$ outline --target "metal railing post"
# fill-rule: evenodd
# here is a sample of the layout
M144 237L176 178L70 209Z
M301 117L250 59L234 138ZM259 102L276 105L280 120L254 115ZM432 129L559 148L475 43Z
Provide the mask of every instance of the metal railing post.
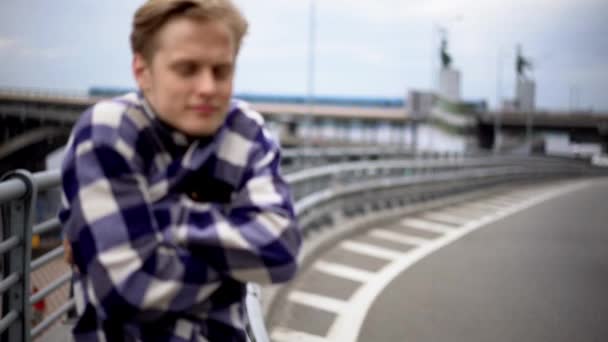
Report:
M37 187L30 172L23 170L17 170L5 174L0 180L17 179L23 181L26 187L26 192L21 198L8 202L2 206L3 230L3 237L16 236L20 243L2 257L4 277L15 273L18 278L18 285L10 287L3 295L2 302L4 314L14 310L18 315L14 323L10 325L2 336L2 342L30 342L30 329L31 307L29 302L30 292L30 280L29 271L31 256L31 236L37 191Z

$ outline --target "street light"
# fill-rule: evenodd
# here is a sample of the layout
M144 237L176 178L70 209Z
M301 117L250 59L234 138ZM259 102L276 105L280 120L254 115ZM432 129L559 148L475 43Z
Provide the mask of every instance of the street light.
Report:
M305 141L304 146L308 145L311 140L313 131L312 127L313 123L314 99L314 85L315 81L314 77L315 71L315 43L316 21L315 0L310 0L309 5L309 24L308 47L308 64L307 87L307 94L308 114L304 122L307 128L307 138Z
M500 133L502 124L502 105L501 105L503 93L502 92L503 61L504 53L503 47L504 46L500 45L497 53L496 78L496 108L494 118L494 145L493 147L494 153L498 153L502 144L502 137Z
M316 21L315 0L310 0L309 15L309 54L308 63L309 61L308 70L308 93L309 113L312 115L313 108L314 104L314 85L315 81L314 77L315 71L315 45Z

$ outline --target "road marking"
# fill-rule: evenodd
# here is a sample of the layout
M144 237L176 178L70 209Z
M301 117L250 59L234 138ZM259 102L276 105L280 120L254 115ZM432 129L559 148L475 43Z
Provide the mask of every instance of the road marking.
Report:
M317 270L326 274L363 283L367 281L376 274L375 273L341 264L322 261L319 261L314 264L313 268Z
M522 192L503 195L502 198L506 199L510 201L519 203L520 202L526 200L538 193L538 189L534 192L530 192L526 193Z
M445 212L430 212L423 214L423 217L432 220L436 220L449 223L458 226L467 223L470 219L456 214L452 214Z
M455 229L454 227L450 227L446 225L441 224L425 220L413 218L406 218L401 220L401 224L406 227L422 230L443 234L445 234L454 231Z
M277 342L327 342L327 339L323 337L303 332L280 327L278 327L273 329L271 336L272 341Z
M327 341L356 342L367 313L377 297L389 283L406 270L419 261L438 250L456 241L466 235L484 226L520 211L524 210L555 197L590 186L591 182L578 182L531 198L496 214L468 223L459 229L443 236L413 250L381 269L375 277L361 286L352 296L348 303L348 308L334 320L327 336Z
M507 207L521 203L521 202L525 200L510 200L506 198L494 198L487 202L495 206L504 207L502 208Z
M478 219L478 218L497 212L504 208L490 208L492 209L487 208L483 209L479 208L475 208L469 205L465 206L467 207L462 207L443 210L448 214L461 216L470 220Z
M461 207L461 208L465 209L476 210L480 212L484 212L493 211L504 209L504 205L494 204L490 202L476 202L478 203L473 203L467 204Z
M429 242L430 240L395 232L382 229L376 229L367 233L371 236L385 240L392 241L409 245L419 246Z
M353 252L382 259L390 260L394 260L403 257L404 253L399 252L389 249L373 245L367 243L363 243L355 241L345 241L340 243L340 247Z
M345 311L346 305L345 301L321 295L295 290L288 295L288 299L293 302L318 309L339 314Z

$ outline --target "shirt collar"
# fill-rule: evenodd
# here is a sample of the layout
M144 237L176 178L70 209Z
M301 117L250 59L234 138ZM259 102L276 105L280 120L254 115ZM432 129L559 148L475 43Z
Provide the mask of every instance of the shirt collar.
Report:
M166 123L162 122L152 107L144 96L142 90L137 91L138 97L146 115L150 118L155 128L159 129L163 134L165 134L171 138L172 142L179 146L184 147L190 145L191 141L188 136L180 132Z

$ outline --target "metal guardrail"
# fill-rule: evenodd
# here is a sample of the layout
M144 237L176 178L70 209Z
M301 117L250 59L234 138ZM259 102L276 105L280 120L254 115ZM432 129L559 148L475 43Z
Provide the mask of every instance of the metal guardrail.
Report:
M448 152L416 151L409 148L395 146L393 147L371 147L345 148L341 147L319 148L293 148L282 151L282 169L284 173L289 173L302 170L313 167L317 167L349 162L362 161L387 160L428 159L457 159L466 156L462 153Z
M407 151L382 151L375 149L348 151L342 150L330 151L297 150L285 151L286 160L297 160L293 164L299 166L298 172L294 167L285 177L292 187L297 215L304 233L324 224L339 215L349 216L360 215L375 211L501 182L538 177L592 175L598 173L605 174L606 170L592 167L584 163L542 158L478 158L449 155L437 160L434 154L431 159L416 159ZM61 257L64 249L60 246L31 261L31 236L60 230L59 221L55 218L34 225L33 219L37 195L41 192L58 187L60 183L60 171L50 171L33 174L26 171L16 171L5 175L0 183L1 225L0 254L3 258L0 291L2 298L2 315L0 321L0 337L5 341L29 341L38 337L75 306L73 297L34 327L30 327L31 306L70 281L71 273L64 274L35 294L29 295L30 283L30 273ZM259 300L259 288L251 283L248 287L247 310L250 320L249 328L256 341L268 341ZM339 160L336 165L312 166Z
M347 216L360 215L433 198L489 185L510 181L546 178L557 176L564 177L590 176L596 174L607 174L596 168L587 165L570 161L550 160L534 158L463 158L454 160L442 160L377 162L355 163L320 168L286 175L293 188L296 201L296 210L300 224L305 233L327 222L335 221L333 216L343 214Z

